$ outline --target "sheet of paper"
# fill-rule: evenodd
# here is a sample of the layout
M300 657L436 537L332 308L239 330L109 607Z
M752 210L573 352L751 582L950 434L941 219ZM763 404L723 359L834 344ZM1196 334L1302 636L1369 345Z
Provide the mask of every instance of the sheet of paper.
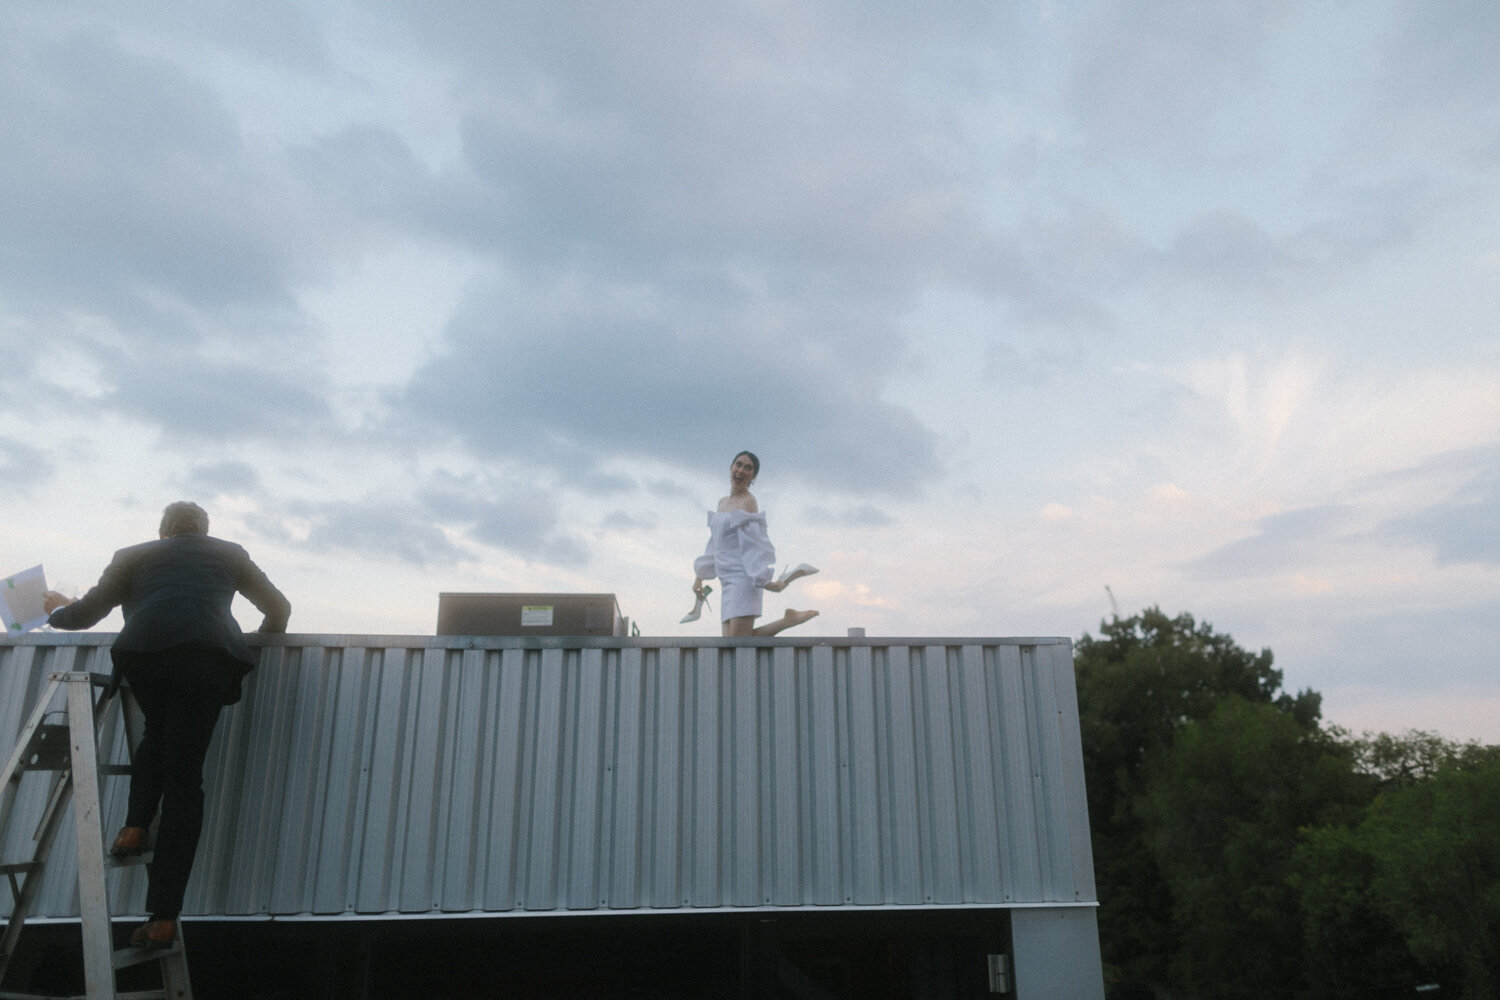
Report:
M44 609L45 579L43 566L39 565L0 579L0 622L4 625L6 634L15 635L27 632L45 623L48 617Z

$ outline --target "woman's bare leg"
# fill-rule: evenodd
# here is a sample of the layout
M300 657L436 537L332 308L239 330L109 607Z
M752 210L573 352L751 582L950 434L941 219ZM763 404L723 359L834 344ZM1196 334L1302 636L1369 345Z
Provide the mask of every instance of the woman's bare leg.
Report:
M819 611L813 610L799 611L788 609L781 619L754 628L751 634L758 636L770 636L800 624L818 615Z
M742 616L728 619L723 622L722 634L726 637L748 637L756 633L753 628L754 616Z

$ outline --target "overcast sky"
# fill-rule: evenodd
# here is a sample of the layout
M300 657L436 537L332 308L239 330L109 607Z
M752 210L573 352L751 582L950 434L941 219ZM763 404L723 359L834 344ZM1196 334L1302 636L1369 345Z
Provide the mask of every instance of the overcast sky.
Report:
M0 573L44 563L50 582L82 593L118 547L152 537L163 504L188 497L209 509L215 534L241 542L293 602L293 632L431 634L440 591L610 591L646 635L717 635L717 615L684 627L692 569L735 451L748 447L764 462L755 490L782 560L823 568L766 604L822 611L791 635L1094 635L1112 609L1188 611L1253 650L1270 646L1289 690L1320 690L1326 719L1355 731L1414 728L1500 743L1500 5L1493 0L1384 2L575 3L415 0L58 4L13 0L0 13Z

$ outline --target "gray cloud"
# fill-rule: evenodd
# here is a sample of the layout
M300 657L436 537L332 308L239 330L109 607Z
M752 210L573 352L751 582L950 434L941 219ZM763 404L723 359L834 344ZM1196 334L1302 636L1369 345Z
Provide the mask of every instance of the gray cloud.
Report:
M1163 3L1115 6L1087 21L1087 31L1074 42L1080 55L1072 82L1071 109L1091 138L1103 142L1108 149L1178 159L1203 157L1209 153L1208 141L1227 109L1254 95L1266 69L1266 45L1274 27L1291 19L1295 8L1281 0L1262 0L1224 5L1206 5L1184 0Z
M110 367L117 384L106 400L119 411L160 426L167 438L193 445L230 439L265 439L307 445L314 439L325 440L332 427L328 406L314 385L305 384L308 373L303 367L269 364L265 367L204 360L187 355L134 357Z
M627 15L612 7L576 21L510 7L492 19L459 17L453 8L423 8L414 30L447 64L461 67L463 167L438 177L418 210L437 233L495 258L497 279L475 295L448 330L449 350L417 375L400 406L448 426L475 453L545 462L569 478L589 473L606 454L651 457L682 467L747 442L773 455L780 472L820 486L912 495L940 473L937 436L911 413L881 400L909 350L898 319L933 282L1027 297L1033 313L1100 316L1097 306L1035 280L984 211L986 165L964 156L950 106L909 85L916 60L900 30L853 47L824 32L838 8L800 7L792 24L752 6L733 12L743 23L644 6ZM417 170L395 144L368 136L359 145L393 177ZM964 53L966 67L985 66L971 35L930 31L922 43ZM963 16L984 20L982 5Z
M1461 487L1414 514L1387 522L1377 530L1381 535L1420 544L1431 548L1439 564L1475 563L1500 566L1500 448L1487 448L1442 457L1427 465L1429 470L1460 468L1468 471Z
M848 507L836 509L823 506L812 506L805 508L803 515L809 523L844 528L868 529L888 527L896 523L895 519L879 508L870 504L860 504Z
M1425 158L1453 154L1479 165L1494 166L1500 153L1494 126L1494 110L1500 103L1500 66L1493 57L1494 40L1500 37L1500 6L1480 0L1441 4L1404 0L1393 7L1389 29L1378 39L1356 91L1367 98L1359 139L1365 150Z
M1005 40L992 4L949 5L943 18L853 16L843 5L806 3L793 10L748 3L720 5L713 10L636 2L560 10L512 5L479 17L464 6L398 3L414 36L458 75L467 162L515 224L494 238L551 259L571 259L580 249L608 257L610 248L653 251L638 267L721 253L731 244L749 262L773 263L796 246L787 268L794 275L803 259L820 260L826 273L837 260L947 256L955 223L971 220L980 171L955 142L952 105L938 96L949 84L976 91L974 73L994 64L996 42Z
M606 530L623 533L650 532L660 524L660 518L652 512L640 513L619 510L615 510L606 515L601 521L601 527Z
M850 46L797 22L829 16L816 7L800 8L795 19L750 5L725 17L646 5L637 9L597 8L584 17L542 17L512 8L491 19L458 18L423 7L415 31L464 69L460 94L465 173L447 175L435 203L456 240L503 255L511 266L586 274L605 281L649 282L678 294L730 293L749 284L773 301L820 300L840 312L879 317L931 279L994 282L984 265L991 236L981 204L986 166L962 155L947 104L921 101L902 86L912 55L885 63L867 46ZM891 357L894 341L882 326L863 322L860 345L865 357Z
M1500 601L1474 594L1477 599L1413 613L1410 609L1389 610L1380 606L1342 610L1342 627L1326 636L1324 641L1294 653L1279 643L1276 648L1278 664L1284 664L1289 678L1294 667L1301 676L1321 674L1326 679L1319 685L1331 699L1345 686L1426 699L1446 691L1493 690L1496 665L1495 650L1500 648Z
M581 539L560 524L558 498L554 491L522 484L525 480L509 484L495 483L475 477L437 476L423 490L421 500L434 519L464 529L477 541L507 550L528 559L573 567L585 565L588 560L588 547Z
M288 505L288 514L312 523L306 538L300 545L312 551L351 551L382 559L391 558L420 566L452 566L475 557L472 552L453 543L434 523L428 511L417 505L384 500L370 500L357 502L295 502ZM262 519L256 524L263 532L288 542L293 541L284 526L269 519Z
M1489 447L1438 456L1422 466L1385 475L1363 485L1370 489L1419 486L1430 489L1432 483L1460 478L1460 486L1439 494L1415 513L1385 521L1371 530L1358 526L1353 507L1337 504L1306 508L1260 519L1254 535L1222 547L1186 565L1187 570L1208 580L1261 576L1294 570L1336 549L1367 540L1387 544L1414 544L1429 548L1438 564L1500 564L1500 449Z
M311 231L288 232L300 213L294 193L278 186L246 147L235 118L202 81L163 59L126 52L115 32L93 27L8 37L0 63L0 134L25 137L25 142L9 142L0 158L0 214L7 219L0 242L8 266L0 269L0 287L14 302L39 307L58 302L115 317L127 331L146 320L170 318L169 302L197 310L214 310L254 303L285 304L287 284L304 256L297 251Z
M382 126L364 122L348 125L287 149L284 167L311 199L338 215L354 233L366 234L373 231L452 235L473 225L473 214L479 205L470 196L484 197L482 193L451 179L445 181L428 173L404 138ZM459 242L478 242L470 238Z
M1263 518L1256 522L1256 532L1253 536L1231 543L1184 565L1188 572L1203 579L1216 580L1252 578L1287 572L1305 565L1329 549L1354 536L1348 527L1351 510L1343 505L1325 505L1296 510Z
M1197 281L1221 286L1246 285L1259 292L1287 285L1302 274L1305 263L1294 258L1260 226L1243 216L1231 213L1217 213L1196 220L1177 236L1169 251L1168 261L1180 271L1194 275Z
M908 412L879 399L880 379L860 372L856 363L818 340L817 331L756 328L751 303L727 310L690 301L655 307L624 300L607 288L594 292L574 284L540 292L495 291L471 302L450 329L450 350L417 372L401 401L406 410L446 427L477 454L494 458L521 458L554 468L578 482L610 456L647 457L680 466L716 465L740 447L752 447L782 475L837 489L913 495L936 470L936 436Z
M316 331L298 299L389 241L463 258L480 273L439 348L392 403L384 435L393 451L433 435L487 462L515 462L537 486L529 496L480 485L429 484L413 523L443 511L476 539L532 558L585 559L585 545L548 517L562 492L683 491L606 470L635 457L677 470L719 469L740 446L759 451L767 471L835 494L813 517L879 527L882 498L917 496L944 476L941 433L887 398L914 352L905 321L917 303L957 290L1007 321L985 356L991 374L1031 381L1090 363L1099 344L1119 334L1132 306L1166 290L1195 334L1242 304L1314 292L1416 235L1465 197L1427 167L1457 149L1472 165L1499 151L1486 117L1500 96L1500 72L1483 47L1500 7L1398 3L1374 14L1316 13L1279 0L1216 8L1183 1L1053 18L981 1L874 17L841 4L597 5L588 8L384 0L354 22L292 0L247 9L128 6L60 17L44 3L11 5L0 20L0 131L20 139L0 147L0 290L15 329L44 331L85 316L90 334L74 341L114 383L101 405L160 427L172 447L243 438L284 441L302 457L334 436ZM1456 560L1493 505L1493 488L1476 478L1473 496L1389 528ZM386 100L365 64L337 63L350 50L433 76L433 120L414 127L390 108L358 110L359 98ZM1206 574L1293 558L1301 526L1291 514L1197 565ZM1356 23L1367 34L1324 60L1326 95L1277 62L1302 31ZM1336 102L1327 136L1289 132L1280 113L1309 97ZM188 482L209 491L254 489L253 470L202 465ZM323 540L362 544L353 509L324 511ZM0 452L0 468L46 475L44 453ZM25 344L2 377L9 396L32 361ZM244 83L270 67L279 91L257 96ZM415 549L424 558L457 558L431 537Z
M50 477L54 470L54 464L42 451L32 445L0 435L0 479L11 489L22 492L30 485L41 482Z
M259 474L248 463L237 461L223 461L192 467L189 471L185 483L188 490L194 494L219 497L226 496L243 496L257 493L261 486Z

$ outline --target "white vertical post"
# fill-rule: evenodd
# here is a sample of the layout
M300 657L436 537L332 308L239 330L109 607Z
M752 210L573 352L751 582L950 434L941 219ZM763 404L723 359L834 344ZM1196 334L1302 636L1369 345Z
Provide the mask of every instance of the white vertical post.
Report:
M1099 947L1096 909L1086 906L1069 907L1024 907L1011 910L1011 930L1016 1000L1103 1000L1104 994L1102 965Z
M69 673L66 677L71 750L74 814L78 851L78 886L87 1000L112 1000L115 994L112 937L107 894L100 800L100 786L92 682L88 673Z

